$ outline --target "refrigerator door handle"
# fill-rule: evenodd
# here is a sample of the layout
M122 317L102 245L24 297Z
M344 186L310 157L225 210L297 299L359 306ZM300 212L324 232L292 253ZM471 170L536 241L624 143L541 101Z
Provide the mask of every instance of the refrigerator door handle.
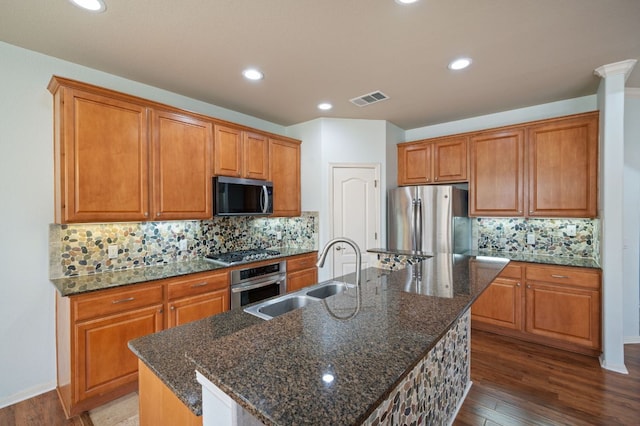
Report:
M415 198L417 199L413 199L413 216L411 233L412 239L412 250L415 252L422 250L422 203L420 198Z

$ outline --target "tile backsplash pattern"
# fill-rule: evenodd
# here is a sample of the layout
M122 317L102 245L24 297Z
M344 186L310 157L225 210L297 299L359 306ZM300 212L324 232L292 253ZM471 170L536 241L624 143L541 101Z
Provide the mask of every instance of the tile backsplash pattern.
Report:
M65 276L84 275L100 272L187 261L210 252L223 252L254 248L283 247L317 249L318 233L318 212L304 212L300 217L286 218L239 217L215 217L211 220L98 224L50 225L50 278L57 278ZM118 258L108 259L108 248L111 244L118 246ZM187 250L180 250L181 240L186 240Z
M478 245L475 249L512 252L524 252L536 255L545 255L571 257L584 257L599 260L599 244L598 240L599 230L599 221L595 219L546 219L502 218L475 218L472 227L472 241ZM570 225L576 226L576 236L569 236L567 231ZM527 236L532 232L535 237L535 244L527 244Z

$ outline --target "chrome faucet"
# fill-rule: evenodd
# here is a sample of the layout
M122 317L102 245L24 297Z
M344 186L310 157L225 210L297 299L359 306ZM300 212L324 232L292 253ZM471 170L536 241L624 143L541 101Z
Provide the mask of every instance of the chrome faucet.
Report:
M330 248L335 244L340 243L344 243L349 244L353 248L356 255L356 284L359 288L361 284L361 252L357 244L352 240L348 238L343 237L339 237L331 240L326 244L318 258L316 266L323 267L325 260Z

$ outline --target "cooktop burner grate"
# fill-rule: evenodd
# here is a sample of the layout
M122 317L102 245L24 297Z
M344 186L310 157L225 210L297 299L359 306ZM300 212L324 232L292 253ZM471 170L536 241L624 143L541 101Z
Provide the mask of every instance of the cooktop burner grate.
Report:
M205 259L229 265L237 263L261 260L280 255L280 252L276 250L260 249L251 249L247 250L242 250L231 252L212 254L206 255Z

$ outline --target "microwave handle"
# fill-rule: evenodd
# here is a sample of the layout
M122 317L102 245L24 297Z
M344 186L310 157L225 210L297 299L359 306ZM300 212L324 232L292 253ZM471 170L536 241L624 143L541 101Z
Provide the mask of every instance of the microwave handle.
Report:
M261 207L262 213L267 213L269 203L267 186L263 184L262 188L262 192Z

